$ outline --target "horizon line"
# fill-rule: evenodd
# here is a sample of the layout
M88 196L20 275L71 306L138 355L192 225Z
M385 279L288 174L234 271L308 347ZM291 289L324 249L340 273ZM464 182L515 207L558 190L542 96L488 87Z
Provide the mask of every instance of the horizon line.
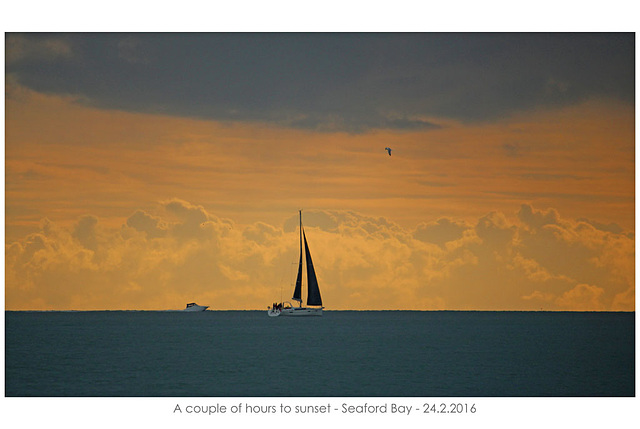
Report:
M323 310L323 312L524 312L531 313L535 312L542 313L546 312L549 313L635 313L635 310L499 310L477 309L448 309L428 310L406 309L337 309L335 310ZM200 312L188 312L183 310L169 309L148 309L144 310L138 309L101 309L79 310L72 309L60 310L41 310L25 309L19 310L5 309L5 312L162 312L195 313L218 312L261 312L266 310L258 309L231 309L207 310Z

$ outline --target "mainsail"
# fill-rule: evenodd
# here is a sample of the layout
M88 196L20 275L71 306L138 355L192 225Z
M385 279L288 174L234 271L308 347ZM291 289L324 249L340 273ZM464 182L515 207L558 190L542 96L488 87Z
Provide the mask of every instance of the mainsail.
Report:
M316 276L304 231L302 226L301 215L300 211L300 254L298 270L296 282L292 299L302 303L302 287L303 265L303 255L302 244L304 239L305 254L307 270L307 282L308 284L307 305L318 306L322 306L322 301Z
M305 234L304 238L305 250L307 269L308 291L307 301L307 305L318 306L322 306L322 301L318 284L309 249Z

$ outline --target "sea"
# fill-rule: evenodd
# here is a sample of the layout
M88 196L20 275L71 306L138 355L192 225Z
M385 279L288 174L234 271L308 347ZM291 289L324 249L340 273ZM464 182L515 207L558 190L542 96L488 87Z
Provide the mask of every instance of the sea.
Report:
M268 317L266 311L207 311L199 313L160 311L79 311L59 312L5 311L5 397L425 397L635 397L635 312L357 311L325 311L323 317L296 318Z

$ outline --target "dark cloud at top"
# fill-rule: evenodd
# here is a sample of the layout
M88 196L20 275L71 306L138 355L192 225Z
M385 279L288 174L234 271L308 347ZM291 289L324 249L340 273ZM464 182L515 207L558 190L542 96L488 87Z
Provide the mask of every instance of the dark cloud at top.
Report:
M630 103L634 102L634 37L632 33L622 34L429 34L298 34L294 33L246 34L233 33L141 34L7 34L6 39L6 71L21 84L42 92L77 95L84 101L99 107L221 120L264 121L292 127L357 132L372 128L414 129L434 127L427 117L446 117L466 121L493 120L511 112L549 105L563 105L594 97L613 97Z

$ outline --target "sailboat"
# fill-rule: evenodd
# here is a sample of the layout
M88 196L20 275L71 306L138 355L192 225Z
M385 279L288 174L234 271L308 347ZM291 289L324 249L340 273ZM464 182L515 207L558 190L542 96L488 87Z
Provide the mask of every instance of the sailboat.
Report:
M302 224L302 216L300 211L300 255L296 282L293 294L292 300L297 301L298 306L296 307L287 302L275 304L267 310L270 317L287 316L322 316L323 310L322 301L317 279L306 238ZM307 277L307 307L302 307L303 273L303 241L304 243L304 259L306 263Z

